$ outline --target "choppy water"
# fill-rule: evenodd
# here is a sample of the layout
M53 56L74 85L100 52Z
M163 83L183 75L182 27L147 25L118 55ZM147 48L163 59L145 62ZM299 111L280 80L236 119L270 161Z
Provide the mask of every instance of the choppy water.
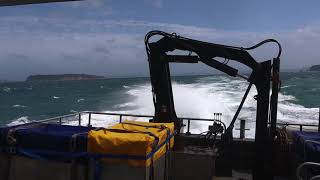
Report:
M5 125L11 123L16 123L27 122L85 110L143 114L148 114L152 115L154 111L152 100L150 83L148 78L129 78L125 79L116 79L76 81L36 82L29 82L7 83L0 84L0 125ZM223 120L227 125L238 106L248 84L244 81L240 79L228 77L224 75L215 75L211 76L193 76L177 77L173 78L173 86L176 109L178 116L189 117L212 118L214 112L221 112L223 115ZM291 122L318 123L318 108L320 105L320 73L314 72L299 72L297 73L281 73L282 89L279 99L278 117L280 121ZM238 118L248 119L249 126L254 127L256 101L252 97L257 93L253 87ZM199 123L193 125L192 130L197 131L202 131L208 127L203 124ZM249 134L253 134L255 129L251 128Z

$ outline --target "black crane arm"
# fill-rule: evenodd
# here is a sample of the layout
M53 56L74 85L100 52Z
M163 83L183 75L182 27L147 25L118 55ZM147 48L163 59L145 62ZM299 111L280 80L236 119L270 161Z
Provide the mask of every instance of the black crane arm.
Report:
M202 62L207 65L223 72L231 76L239 76L244 78L250 83L239 106L229 126L223 135L222 142L226 142L231 145L232 139L232 129L253 83L259 93L254 97L257 101L256 124L255 142L257 155L256 159L257 167L254 171L254 175L255 179L269 179L270 172L270 152L272 148L270 144L275 138L275 133L277 117L277 108L279 85L279 73L281 49L281 45L275 39L267 39L251 47L247 48L229 46L199 41L159 31L151 31L146 35L145 40L146 49L148 57L155 112L154 122L175 122L178 132L182 126L181 121L177 116L175 111L173 97L169 64L170 62L189 63L193 63ZM262 62L258 62L247 52L269 42L277 43L279 50L277 57L273 59L273 65L270 60ZM218 57L236 61L252 69L251 75L247 78L238 74L238 70L214 59ZM176 50L189 51L190 55L174 55L167 53ZM154 42L150 43L149 38L159 34L161 38ZM270 99L270 81L272 81L272 94ZM271 122L271 126L267 125ZM194 53L197 55L192 55Z
M152 49L156 49L159 53L163 55L170 51L176 50L180 50L194 52L198 58L192 57L184 57L184 61L186 64L188 58L196 59L208 65L226 73L232 76L237 76L237 70L218 61L212 58L220 57L231 60L237 61L245 65L254 70L258 68L259 64L252 57L247 51L240 47L235 47L217 44L204 42L190 39L158 31L153 31L148 33L146 37L146 43L150 37L156 35L160 35L165 36L154 43L147 43L147 52L148 51ZM179 60L174 61L179 63ZM168 57L173 59L175 57Z
M248 48L237 47L211 43L195 40L160 31L151 31L146 35L145 40L149 63L150 68L151 82L153 89L153 93L155 108L155 117L160 121L175 121L176 117L173 100L172 90L170 77L169 62L188 63L194 63L201 62L207 65L223 72L231 76L242 76L238 74L238 70L214 59L218 57L236 61L252 69L252 73L248 81L253 84L256 84L257 79L261 66L248 52L247 50L253 49L267 42L276 42L279 46L279 51L278 58L281 53L281 47L279 43L272 39L266 40L252 47ZM179 50L192 52L186 56L180 55L168 55L167 53L175 50ZM150 43L149 39L155 35L159 35L163 37L155 42ZM195 52L196 56L190 55Z

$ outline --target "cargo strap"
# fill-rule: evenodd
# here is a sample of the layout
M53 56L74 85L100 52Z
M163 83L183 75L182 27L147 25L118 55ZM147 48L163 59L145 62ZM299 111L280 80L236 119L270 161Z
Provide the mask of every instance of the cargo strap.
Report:
M170 161L170 156L169 151L171 146L171 142L170 139L166 145L165 160L164 174L165 180L168 180L169 178L169 174L168 169L171 169L169 168L171 167L168 168L169 164L168 164ZM169 138L170 134L170 129L167 129L167 138Z
M152 155L151 159L151 163L149 169L149 180L154 180L154 160Z
M75 152L77 147L77 138L81 135L88 134L88 132L84 132L80 133L77 133L72 135L69 143L69 151L71 152ZM101 128L94 128L96 129L91 129L94 130L98 130Z

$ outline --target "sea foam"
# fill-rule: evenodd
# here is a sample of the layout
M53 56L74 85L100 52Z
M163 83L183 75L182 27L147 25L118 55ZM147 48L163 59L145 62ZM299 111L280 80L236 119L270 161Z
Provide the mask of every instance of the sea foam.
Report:
M233 79L223 76L221 77L206 77L199 79L196 83L188 84L173 82L173 90L176 112L179 117L204 118L213 118L214 113L222 113L222 121L228 126L235 112L238 107L248 85L247 82L237 79ZM293 103L296 97L289 95L280 94L279 94L278 117L279 122L311 123L318 123L318 108L309 108ZM118 105L119 107L128 105L137 107L133 110L121 112L121 113L144 114L150 115L154 114L154 109L152 100L151 87L148 83L142 85L133 87L126 92L128 94L135 98L128 103ZM253 97L257 94L255 87L253 86L237 119L246 119L247 126L250 130L246 132L246 137L254 137L255 128L256 105L256 101ZM193 122L191 126L191 131L195 133L206 131L209 124L208 122ZM236 121L235 128L239 127L239 121ZM238 136L239 132L235 130L233 135Z
M173 90L176 112L179 117L202 118L213 118L215 113L222 113L222 121L228 126L235 112L238 107L248 85L248 83L240 79L230 78L226 76L212 76L200 78L192 83L183 83L173 82ZM133 86L124 86L126 95L129 95L128 101L121 104L116 104L112 107L119 108L130 107L130 110L111 111L106 109L105 112L124 113L147 115L154 115L154 107L152 99L151 86L148 82L143 84L137 84ZM284 122L307 123L312 123L316 124L318 121L318 109L314 108L307 108L301 105L294 103L296 99L295 96L279 93L278 116L278 122ZM255 129L256 101L253 97L257 94L255 87L253 86L237 119L245 119L247 126L250 130L246 131L246 137L254 137ZM91 124L94 126L106 127L118 122L120 118L115 116L95 115L91 115ZM195 133L199 133L207 130L209 122L191 122L191 132ZM25 123L29 121L27 117L22 117L9 124ZM81 117L82 126L88 124L89 115L87 114ZM144 118L123 117L123 119L149 121L149 118ZM234 129L234 136L239 136L239 131ZM239 128L239 121L236 121L235 128ZM78 102L85 100L81 98L76 100ZM77 124L77 121L73 121L69 124ZM70 121L72 118L76 119L75 117L70 117Z

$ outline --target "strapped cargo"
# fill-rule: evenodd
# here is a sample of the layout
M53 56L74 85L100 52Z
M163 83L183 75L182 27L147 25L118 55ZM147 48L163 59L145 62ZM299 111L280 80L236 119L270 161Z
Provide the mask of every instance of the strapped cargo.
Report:
M17 180L53 180L57 179L64 180L82 180L87 179L86 156L87 158L87 133L94 128L90 127L74 126L52 124L33 123L11 127L0 128L0 149L2 153L0 155L0 179Z
M295 152L297 160L301 162L298 163L307 162L311 162L320 163L320 133L318 132L305 132L295 131L291 134L293 134L293 151ZM311 166L304 170L304 172L307 176L312 177L320 174L320 171L318 167L314 166Z
M168 166L170 166L170 156L169 152L174 143L174 123L154 123L130 121L125 121L115 125L107 129L93 130L88 133L88 144L87 146L90 156L94 158L96 165L94 169L94 179L123 179L125 180L134 178L136 179L153 180L168 179ZM118 174L122 171L127 173Z
M131 166L138 167L147 167L151 165L152 161L156 161L162 156L166 154L173 146L174 142L174 123L153 123L129 121L125 121L115 125L107 129L93 130L88 133L88 152L95 154L102 154L101 158L106 157L103 161L107 163L116 164L127 164Z
M304 161L320 162L320 133L316 132L306 132L294 131L293 134L293 146L294 150L303 162Z
M173 147L174 139L174 123L150 123L142 122L127 121L115 125L107 129L78 126L73 126L50 124L44 124L38 123L25 126L9 127L0 129L0 149L5 154L9 155L7 160L8 164L15 164L1 166L4 172L9 173L13 179L22 179L27 176L37 180L40 179L37 175L36 171L40 171L44 179L52 180L55 176L51 176L55 168L66 167L69 170L56 172L55 174L65 178L70 177L74 179L89 177L96 180L103 179L133 179L131 178L149 180L168 179L168 168L170 160L168 152ZM126 171L126 173L120 174L116 172Z
M1 129L1 142L2 150L9 153L13 153L30 157L36 159L51 159L57 160L59 159L64 160L73 159L72 154L81 155L78 153L86 153L87 149L87 133L94 128L90 127L76 126L61 125L51 124L42 124L41 123L28 126L9 127Z

